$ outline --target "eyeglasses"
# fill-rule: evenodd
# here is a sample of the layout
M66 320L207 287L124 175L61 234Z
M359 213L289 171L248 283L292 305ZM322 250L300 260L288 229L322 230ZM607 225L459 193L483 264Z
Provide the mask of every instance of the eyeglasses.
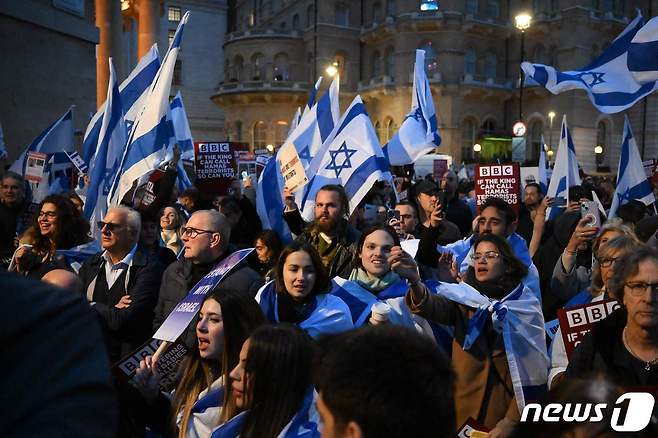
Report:
M57 213L52 211L40 211L38 214L38 218L46 217L49 218L55 218L57 215Z
M614 264L616 263L617 258L598 258L597 260L600 266L601 267L606 268L610 267Z
M108 222L98 221L97 223L97 227L100 231L101 230L106 227L109 232L114 233L118 230L122 228L125 224L119 224Z
M654 294L658 294L658 283L633 282L631 283L625 283L625 285L629 290L632 295L638 297L642 295L649 289Z
M497 252L493 251L488 251L484 253L474 253L470 255L471 260L472 260L476 262L483 258L488 262L499 258L500 256L501 255Z
M211 234L216 232L214 231L204 230L191 227L181 227L180 230L180 234L191 239L195 239L199 234L204 234L208 233Z

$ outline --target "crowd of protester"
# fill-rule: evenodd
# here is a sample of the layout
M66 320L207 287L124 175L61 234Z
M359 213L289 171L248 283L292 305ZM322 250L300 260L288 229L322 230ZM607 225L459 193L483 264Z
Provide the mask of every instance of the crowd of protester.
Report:
M471 179L459 179L456 173L377 183L353 212L342 186L329 184L317 191L313 221L306 222L287 189L282 217L294 239L263 229L251 185L235 179L224 197L191 188L177 194L174 172L163 177L149 206L134 202L110 207L103 219L92 225L83 217L83 200L77 195L51 195L36 204L30 202L27 185L20 175L5 172L0 189L0 250L3 291L1 320L3 405L0 426L4 436L201 437L451 437L468 421L495 438L518 436L614 436L609 421L571 423L521 422L523 407L529 403L589 402L614 404L618 394L642 387L658 395L658 219L655 208L633 200L619 207L617 217L594 226L581 213L581 203L599 197L604 210L610 207L615 186L607 179L589 177L569 190L569 202L555 219L546 220L548 208L557 208L536 182L525 183L519 210L495 196L476 206ZM178 366L174 388L164 392L155 354L139 357L131 382L118 378L115 365L144 345L196 284L236 250L255 248L205 296L197 316L178 337L187 352ZM552 334L547 327L561 308L614 299L620 308L595 324L568 358L560 326ZM97 244L97 253L75 260L74 249ZM650 437L658 433L658 417L655 413L643 433Z

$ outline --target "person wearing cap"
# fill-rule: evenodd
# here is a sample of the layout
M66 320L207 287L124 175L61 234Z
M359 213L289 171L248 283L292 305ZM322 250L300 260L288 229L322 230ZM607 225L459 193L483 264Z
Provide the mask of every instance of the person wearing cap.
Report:
M416 231L414 235L421 239L432 241L436 244L445 245L460 240L461 236L460 230L456 224L445 218L443 207L440 203L440 189L434 182L427 180L420 180L411 189L412 198L418 207L419 223Z

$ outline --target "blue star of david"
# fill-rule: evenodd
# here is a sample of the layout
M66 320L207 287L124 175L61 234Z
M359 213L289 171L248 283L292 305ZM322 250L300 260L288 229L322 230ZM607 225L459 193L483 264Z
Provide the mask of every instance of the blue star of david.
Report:
M331 163L324 169L330 170L334 170L336 174L336 178L339 178L341 173L343 169L349 169L352 167L350 159L358 150L348 149L345 141L343 143L337 150L333 151L329 151L331 158ZM344 158L341 164L336 164L336 158L340 155L344 155Z
M419 122L421 122L422 116L422 112L421 114L420 108L416 108L414 112L412 114L408 114L405 118L405 120L409 118L412 118Z
M586 81L583 77L588 75L592 77L591 81L588 85L591 87L607 81L603 80L605 73L593 72L592 72L585 72L578 74L577 77Z
M305 160L308 162L310 162L311 161L313 157L312 156L311 158L309 145L306 145L305 147L300 150L298 156L299 154L300 159Z

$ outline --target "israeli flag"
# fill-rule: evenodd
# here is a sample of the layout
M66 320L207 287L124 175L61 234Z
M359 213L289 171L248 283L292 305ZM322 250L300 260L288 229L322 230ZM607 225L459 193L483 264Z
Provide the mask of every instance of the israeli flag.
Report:
M461 164L458 172L457 175L459 181L463 180L467 180L469 179L467 170L465 164L462 162Z
M21 154L17 160L13 163L9 170L20 175L24 175L28 152L40 152L48 155L60 152L66 151L70 152L74 150L73 129L72 117L73 111L73 106L71 106L64 115L63 115L42 132L33 141Z
M631 128L628 118L626 115L624 127L624 135L621 147L621 153L619 162L617 183L610 210L608 217L611 218L615 217L619 207L633 200L638 200L647 205L653 204L656 200L650 184L647 179L644 169Z
M189 10L180 21L172 42L145 100L144 110L139 114L129 135L128 144L108 199L113 203L118 204L132 187L134 182L153 171L164 159L171 135L171 128L166 119L169 108L169 97L175 64L182 39L184 27L189 17Z
M77 168L80 173L85 174L87 173L89 167L87 164L77 152L73 151L74 152L64 152L73 165Z
M314 86L309 95L306 106L304 108L302 115L304 115L311 110L315 103L317 94L323 79L321 75L317 80Z
M294 131L298 125L300 120L302 116L301 109L302 108L298 107L292 119L290 124L290 128L288 132L288 136L290 136Z
M170 110L168 114L168 118L171 122L173 130L173 135L172 140L179 145L181 152L181 160L178 161L177 168L177 186L180 193L193 185L184 167L183 161L193 162L194 158L194 142L192 136L191 131L180 91L179 91L170 103ZM173 144L169 145L173 148Z
M100 237L100 231L96 225L97 221L102 221L108 210L108 194L116 172L126 148L127 128L124 119L123 107L115 70L110 57L109 62L110 75L108 85L107 97L99 135L99 143L90 162L89 181L83 213L85 217L89 219L93 236Z
M120 95L126 122L129 128L142 110L151 85L160 67L159 54L155 43L148 52L143 56L130 74L119 86ZM89 163L95 152L98 145L103 116L108 102L104 102L90 121L86 130L83 141L83 151L82 156L85 162Z
M521 67L527 76L554 94L558 94L568 90L579 89L586 91L594 106L601 112L610 114L622 111L630 107L645 96L653 92L658 87L658 60L658 44L654 44L658 37L658 23L654 22L649 27L643 28L643 18L638 9L638 15L601 55L589 65L579 70L562 72L550 66L522 62Z
M291 144L295 147L302 163L306 169L312 158L321 147L324 141L329 137L340 117L339 98L339 79L337 76L332 83L329 89L317 103L315 103L315 94L322 78L319 78L306 106L312 105L309 110L304 112L298 125L288 137L282 147ZM285 204L282 198L284 183L275 155L268 161L259 178L257 188L257 211L265 229L275 230L286 243L292 240L292 235L282 216ZM296 194L298 206L302 200L303 190L299 190Z
M416 50L416 59L414 69L414 75L411 110L402 123L398 131L383 148L392 166L399 166L413 163L419 158L440 145L441 139L439 134L437 116L432 98L431 89L425 71L425 50Z
M304 191L301 202L297 204L301 209L302 216L308 221L313 221L314 214L315 195L320 188L327 184L338 184L343 186L349 199L349 210L353 212L376 181L389 180L393 184L388 162L380 146L375 130L363 104L360 96L356 96L339 122L330 139L326 141L309 165L307 175L311 178Z
M566 114L563 118L561 129L561 134L551 180L547 192L547 196L554 197L563 197L569 202L568 193L569 187L576 185L580 185L581 181L578 170L578 163L575 151L575 147L567 125ZM556 207L549 207L546 220L553 219L561 213L563 209Z
M547 184L546 159L546 155L545 144L544 139L542 134L541 141L540 150L538 164L538 183L540 186L541 193L545 195L547 192L548 184Z

